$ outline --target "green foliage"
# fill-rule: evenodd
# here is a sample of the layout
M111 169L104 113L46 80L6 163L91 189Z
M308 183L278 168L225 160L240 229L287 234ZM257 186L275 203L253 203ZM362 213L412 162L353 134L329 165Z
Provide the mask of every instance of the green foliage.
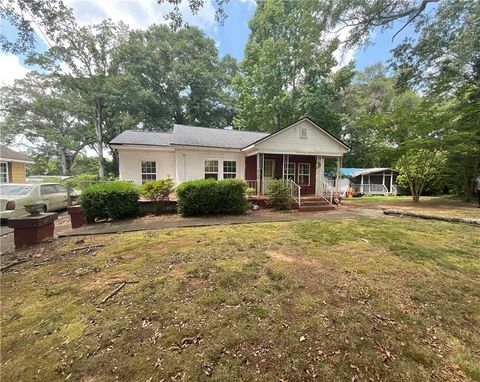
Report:
M342 90L350 80L352 73L352 66L346 66L333 75L332 70L336 64L333 53L338 46L337 40L327 38L323 21L315 12L318 3L308 0L288 1L266 0L258 3L255 14L249 24L251 33L245 49L245 57L241 64L235 83L235 88L238 93L237 106L238 111L234 121L236 127L247 130L256 130L261 129L272 132L291 123L303 116L311 117L324 128L335 134L340 134L341 119L337 110Z
M82 186L81 188L83 182L94 182L99 180L99 179L98 175L90 173L91 174L85 173L87 174L78 175L65 180L65 181L62 182L68 187L73 188L78 190L82 188Z
M163 209L163 201L168 200L168 196L173 192L174 188L174 180L170 178L166 178L155 181L148 181L143 184L139 189L141 195L149 199L155 203L155 210L156 214L160 214Z
M268 195L267 203L274 208L278 210L286 210L290 209L291 203L291 196L290 191L288 187L283 180L275 180L268 183L268 190L267 197Z
M114 220L134 216L138 213L139 204L138 203L139 195L138 188L132 183L125 181L116 181L112 182L93 184L85 188L82 193L80 199L81 206L87 217L87 221L92 222L96 220L110 219Z
M246 190L246 186L244 181L237 179L229 179L217 181L212 179L201 179L199 180L187 181L178 186L176 191L178 211L185 216L215 214L242 214L246 212L247 206L247 202L245 196Z
M163 200L167 199L169 195L173 192L174 188L174 180L170 178L162 179L155 181L147 181L141 186L139 190L141 195L153 201Z
M397 182L403 187L408 187L412 195L413 202L418 202L422 193L427 185L434 186L441 176L441 170L445 165L444 157L440 152L424 149L410 149L398 160L396 168L399 170L400 174L397 178Z

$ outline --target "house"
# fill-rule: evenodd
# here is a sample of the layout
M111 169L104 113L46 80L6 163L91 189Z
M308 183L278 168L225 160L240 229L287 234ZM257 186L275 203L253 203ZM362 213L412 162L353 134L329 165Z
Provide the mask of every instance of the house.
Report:
M268 183L275 179L284 179L292 189L292 197L300 204L300 199L307 196L322 196L331 201L334 189L325 182L324 171L326 158L336 158L337 168L337 177L340 177L342 157L349 149L347 145L323 129L309 118L304 118L271 134L255 132L176 125L168 132L125 131L111 141L110 146L118 152L120 178L140 184L146 181L169 177L174 178L176 185L188 180L205 178L222 179L236 178L245 180L248 186L254 189L257 195L263 195L268 188Z
M400 193L400 189L396 183L396 179L399 172L392 168L342 168L342 175L346 176L350 178L350 186L358 193L370 195L396 195Z
M30 158L23 154L15 151L11 149L4 145L0 145L0 183L25 183L26 179L26 171L25 167L27 163L34 163Z

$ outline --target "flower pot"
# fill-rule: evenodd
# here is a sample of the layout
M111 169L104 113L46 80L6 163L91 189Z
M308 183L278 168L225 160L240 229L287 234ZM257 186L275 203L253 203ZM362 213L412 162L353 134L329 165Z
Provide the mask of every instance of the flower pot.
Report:
M30 216L39 216L44 210L44 205L40 203L36 203L34 204L24 205L25 209L29 214L30 212Z

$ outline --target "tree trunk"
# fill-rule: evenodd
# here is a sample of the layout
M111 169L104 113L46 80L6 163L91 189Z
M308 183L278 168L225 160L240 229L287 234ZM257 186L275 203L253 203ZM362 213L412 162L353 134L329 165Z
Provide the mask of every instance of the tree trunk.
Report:
M105 174L103 151L102 127L102 104L100 99L96 97L95 104L95 128L96 142L97 160L99 168L98 173L100 178L104 178Z
M67 168L67 155L65 151L63 150L61 150L60 155L60 164L63 177L64 176L69 175Z
M419 203L420 195L415 193L416 194L412 194L412 198L413 202L417 203L418 201Z

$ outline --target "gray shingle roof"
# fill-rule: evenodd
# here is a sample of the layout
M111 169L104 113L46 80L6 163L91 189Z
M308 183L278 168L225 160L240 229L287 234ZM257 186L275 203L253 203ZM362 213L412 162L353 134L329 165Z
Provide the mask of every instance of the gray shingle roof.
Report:
M7 160L11 160L16 161L14 160L25 162L31 162L33 163L32 159L24 154L13 150L4 145L0 145L0 159Z
M269 134L264 133L244 131L223 129L209 128L181 125L175 125L173 132L173 139L172 143L176 145L188 145L210 147L235 148L240 149L268 135Z
M156 132L144 131L126 130L116 137L109 143L114 144L126 144L139 145L162 146L169 146L172 139L172 132Z
M111 141L110 144L154 145L153 146L183 145L192 146L228 148L240 149L251 144L268 135L265 133L244 131L221 129L182 125L175 124L172 132L165 133L159 132L146 132L129 130L125 131Z

